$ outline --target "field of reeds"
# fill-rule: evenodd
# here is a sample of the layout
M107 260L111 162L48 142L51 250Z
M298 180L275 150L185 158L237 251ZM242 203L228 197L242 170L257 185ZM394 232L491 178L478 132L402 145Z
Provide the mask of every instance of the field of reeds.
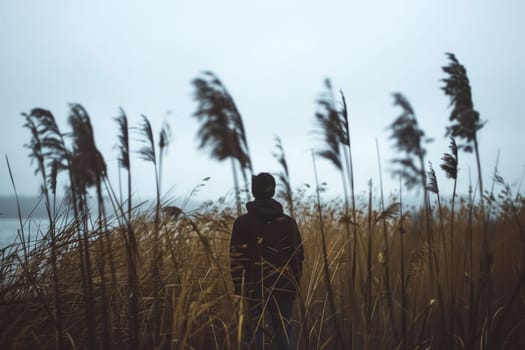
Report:
M392 161L400 191L384 196L381 181L359 195L354 187L350 121L343 92L336 94L328 80L314 116L323 145L311 151L316 183L293 190L282 142L276 138L276 161L283 170L275 176L279 184L277 197L297 221L305 250L304 272L294 310L290 342L298 349L525 349L525 199L495 172L486 189L483 185L477 134L484 125L473 105L466 69L449 53L442 89L451 101L450 125L446 128L452 142L439 167L447 175L452 195L442 196L434 169L426 164L425 135L408 100L398 92L393 97L402 114L390 124L391 139L400 156ZM108 179L104 158L95 145L91 119L81 105L70 105L70 132L62 132L51 112L38 107L23 115L30 136L27 145L41 181L42 195L48 215L49 229L28 235L21 225L16 242L0 250L0 349L58 348L187 349L243 349L250 343L245 301L234 295L230 273L229 240L234 219L243 212L242 202L249 200L249 178L252 174L251 159L241 115L223 83L209 71L194 80L200 147L210 150L212 158L231 161L234 189L232 197L202 204L199 208L189 211L162 202L162 159L171 139L168 125L163 126L157 139L146 116L137 129L142 143L138 156L150 164L157 190L154 204L135 203L131 187L133 179L130 129L124 109L115 120L119 127L119 157L123 180L117 191ZM465 196L456 195L459 155L468 152L477 158L478 175ZM318 182L317 162L330 161L341 175L341 195L335 199L324 198L323 185ZM405 192L418 187L425 195L418 206L404 204ZM63 194L56 190L60 181L69 184ZM266 332L268 348L272 348L271 332ZM380 196L374 198L372 187L378 185Z

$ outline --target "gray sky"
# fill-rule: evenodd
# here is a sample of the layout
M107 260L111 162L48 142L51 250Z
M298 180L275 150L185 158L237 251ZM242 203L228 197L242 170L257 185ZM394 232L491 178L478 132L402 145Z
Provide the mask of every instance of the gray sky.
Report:
M476 108L487 123L479 133L485 182L489 181L498 148L501 152L499 168L506 181L516 182L522 174L525 163L523 100L525 96L525 30L523 1L407 1L191 1L129 1L1 1L0 6L0 107L2 122L0 133L0 151L9 157L19 193L30 195L38 194L38 182L23 145L30 139L20 114L38 106L52 110L63 131L70 130L67 124L68 102L81 103L90 112L98 146L106 158L113 183L117 187L116 160L117 125L112 120L121 105L127 112L131 125L137 126L141 113L149 117L157 134L164 119L170 123L174 140L169 150L164 169L164 191L175 185L172 195L183 198L203 177L213 177L196 199L216 198L232 188L230 164L210 160L207 151L196 150L197 121L191 116L197 106L192 99L191 80L204 70L211 70L219 76L232 94L244 119L255 171L277 171L278 167L272 156L274 134L280 135L287 153L294 187L314 181L309 149L317 144L311 132L314 124L315 100L323 89L323 78L330 77L335 87L343 89L349 104L357 191L365 191L370 178L378 184L375 138L379 141L383 168L394 155L385 128L400 112L392 103L391 92L400 91L412 102L422 128L436 141L428 146L427 158L438 169L442 154L448 151L448 141L444 136L449 114L448 100L441 90L442 68L447 62L444 52L453 52L467 68ZM132 160L134 192L147 198L154 193L153 169L135 156ZM330 163L319 161L320 176L336 193L340 187L340 180ZM469 166L475 175L474 156L461 153L460 158L460 189L467 190ZM13 194L6 165L3 158L0 164L0 195ZM395 191L398 183L385 174L386 192ZM453 185L440 175L440 187L446 192ZM140 145L135 141L131 146L136 150Z

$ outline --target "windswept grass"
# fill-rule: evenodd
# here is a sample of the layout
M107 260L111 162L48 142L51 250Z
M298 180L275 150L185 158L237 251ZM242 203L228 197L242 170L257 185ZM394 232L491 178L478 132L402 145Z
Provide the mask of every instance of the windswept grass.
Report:
M398 193L385 198L382 188L381 160L378 154L381 197L375 198L371 179L368 190L359 196L355 192L348 107L342 91L338 102L328 79L317 103L315 119L324 143L320 150L312 150L316 183L293 190L282 143L277 138L275 157L282 168L280 193L302 233L305 256L302 280L292 321L294 331L289 340L298 349L525 349L525 202L519 186L516 190L498 175L496 166L491 193L483 192L477 133L483 125L473 104L465 68L450 53L444 90L451 99L450 153L445 153L439 166L452 182L453 195L448 201L439 190L450 184L439 184L432 164L425 172L424 132L420 129L412 107L401 94L394 94L395 103L403 112L390 126L395 146L403 155L393 161L400 186ZM116 120L119 130L119 164L127 176L127 194L116 195L107 177L104 159L96 147L89 114L81 105L70 105L70 133L61 132L51 112L37 107L23 117L32 137L27 145L40 179L50 229L31 233L31 239L21 230L15 243L0 250L0 348L215 349L239 349L248 338L245 301L234 295L230 272L229 243L232 224L242 210L236 171L240 170L247 188L247 173L253 172L243 120L225 86L210 72L193 81L198 108L200 147L211 147L211 156L219 160L231 158L235 190L234 198L207 202L189 213L162 200L161 177L163 159L170 140L169 126L163 125L156 144L150 121L144 116L139 128L142 144L138 156L152 165L156 183L156 199L150 208L134 199L131 190L132 179L130 129L125 112L121 109ZM474 151L477 155L479 200L475 201L472 185L466 197L457 196L456 180L461 176L459 150ZM341 175L343 196L336 199L322 201L324 186L315 166L319 156L330 161ZM423 205L411 208L403 203L404 185L421 185L425 192ZM66 181L65 202L57 208L57 178ZM96 204L90 207L87 197L94 193Z
M455 248L453 275L444 272L435 277L442 286L451 286L438 295L429 278L428 255L433 253L420 230L423 212L405 213L401 219L392 208L379 212L367 203L358 210L358 272L355 295L346 295L350 283L344 270L350 256L345 250L345 228L341 221L344 216L340 200L321 204L329 278L333 293L334 309L330 308L325 275L319 220L313 192L309 191L305 198L298 195L296 215L304 240L305 262L300 298L304 306L303 315L294 314L296 348L332 348L336 345L334 319L345 330L352 323L355 331L351 340L347 332L343 333L344 348L352 344L354 348L470 348L474 347L493 348L514 348L523 342L523 284L525 256L523 246L524 202L509 197L510 202L498 206L498 216L491 225L498 233L498 246L493 248L494 305L495 312L486 319L470 319L471 286L479 277L479 268L468 261L479 261L482 244L483 223L479 206L471 207L464 198L454 216L447 205L441 209L444 230L454 221L454 242L446 235L433 245L441 260L452 244ZM227 349L235 348L241 306L232 293L229 271L228 244L235 210L220 203L208 204L191 214L163 218L160 225L162 247L160 268L161 290L155 291L155 278L150 268L156 255L154 214L134 214L131 224L139 247L137 270L139 295L137 299L138 341L140 348L154 348L151 335L155 330L155 294L160 302L160 339L156 346L171 348ZM21 256L21 242L1 250L2 281L0 298L2 313L1 343L3 348L51 348L57 346L56 323L54 313L53 264L50 253L55 242L64 348L86 347L88 343L82 302L86 297L78 264L77 238L74 222L66 222L56 233L55 241L49 239L50 233L41 233L29 246L27 259ZM108 223L112 228L109 234L116 270L116 285L106 285L113 306L104 309L101 271L94 267L92 276L95 322L101 343L103 318L111 319L111 347L129 348L134 341L127 322L131 310L129 300L128 252L120 233L129 229L113 217ZM92 226L85 238L92 257L100 256L102 232ZM384 257L384 237L376 233L378 224L386 222L389 251L389 262ZM385 263L390 263L391 290L387 291L383 274ZM436 214L431 226L438 233L441 225ZM392 298L394 306L391 316L386 295ZM406 263L406 271L402 271L398 263L402 257ZM475 338L468 339L471 331Z

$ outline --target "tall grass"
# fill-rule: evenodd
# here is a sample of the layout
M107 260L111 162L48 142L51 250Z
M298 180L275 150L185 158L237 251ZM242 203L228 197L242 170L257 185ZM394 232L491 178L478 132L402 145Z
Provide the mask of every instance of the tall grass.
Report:
M97 150L89 116L79 104L70 106L70 133L61 133L50 111L35 109L23 117L31 136L28 146L38 171L50 229L36 232L20 231L16 242L0 250L0 348L24 348L241 349L247 320L245 303L234 295L229 270L229 242L232 225L240 208L237 188L234 204L223 200L205 203L190 213L162 202L161 166L169 138L164 127L156 144L149 120L144 117L139 127L143 143L138 155L152 164L157 185L155 203L150 207L136 203L132 193L132 154L127 117L122 109L117 117L120 165L127 175L127 194L117 199L108 180L103 156ZM344 197L322 201L324 185L315 165L316 184L293 190L281 141L277 143L276 159L282 167L283 194L302 234L305 258L296 311L292 318L294 331L290 338L295 349L517 349L525 347L525 198L494 171L494 187L482 202L474 200L474 186L470 184L468 196L458 196L457 180L468 175L458 171L459 147L452 138L449 153L444 154L440 167L453 182L450 202L439 192L449 184L438 182L434 169L421 173L422 135L407 99L395 98L414 137L403 146L405 161L418 185L425 179L425 205L410 210L405 203L407 172L396 170L401 188L386 201L382 188L381 160L378 153L380 197L374 196L374 180L363 195L355 196L347 108L343 94L338 107L333 94L316 102L324 108L317 118L322 124L327 148L313 153L338 162L336 168L342 175ZM201 145L212 146L212 155L220 159L231 158L234 171L251 168L244 128L231 98L220 82L208 74L206 80L193 82L198 94ZM56 209L56 184L60 177L68 185L62 196L70 198L61 211ZM98 200L90 207L89 194ZM17 174L11 174L15 191Z
M446 348L462 348L467 345L470 331L475 336L469 346L479 347L482 341L490 341L493 349L504 343L523 345L522 301L519 295L523 292L524 250L518 242L523 242L524 213L522 200L510 203L492 224L499 231L498 248L494 249L495 283L499 312L494 314L489 328L481 319L470 318L471 282L479 273L475 264L463 271L461 263L455 265L454 280L447 281L446 273L438 275L443 284L455 282L457 292L454 300L444 297L439 301L434 285L428 285L427 243L418 233L417 212L404 212L402 217L387 217L386 221L390 244L391 295L398 328L404 325L406 335L397 340L391 327L389 307L382 296L386 294L382 266L385 262L380 254L384 246L384 237L371 232L380 215L372 206L376 198L358 211L358 235L366 238L366 249L360 242L358 266L366 266L365 275L356 281L355 310L346 308L345 293L350 283L342 268L349 260L342 250L345 234L339 219L345 216L339 201L321 203L328 271L333 290L334 312L328 304L323 257L316 200L312 191L296 203L296 216L304 239L305 257L304 274L301 285L305 322L296 322L297 334L305 335L294 340L299 348L322 348L333 347L336 333L334 319L344 320L352 317L354 330L352 342L355 348L415 348L419 347ZM231 304L229 300L233 299L228 268L229 228L233 222L235 210L220 203L209 203L190 216L201 236L183 215L166 223L166 234L173 239L173 254L177 255L178 269L165 262L159 272L163 287L157 295L165 313L160 326L161 335L171 334L163 346L171 348L235 348L241 304ZM47 258L52 244L44 231L28 252L27 263L20 265L18 258L22 252L16 244L2 250L2 347L51 347L57 344L55 329L46 308L54 304L51 261ZM72 224L57 228L58 266L65 347L85 347L88 343L84 317L78 313L79 302L84 298L80 271L75 268L77 258L75 228ZM138 339L141 348L150 348L150 332L154 332L152 306L154 281L148 268L154 257L153 214L140 214L136 212L130 224L136 233L141 255L137 268L139 295L137 299ZM479 258L478 250L482 245L482 225L479 206L469 207L468 199L460 198L461 204L455 215L455 260L462 262L464 258L462 247L472 245L467 251L467 258L471 251L474 259ZM111 288L120 305L128 305L128 255L125 241L112 234L115 261L117 268L117 285ZM111 317L114 334L119 330L121 347L130 347L134 334L124 331L128 328L126 317L133 309L124 307L119 318ZM94 282L95 319L101 322L104 312L116 312L114 308L103 310L100 283ZM90 251L97 257L99 233L91 230L88 241ZM453 339L442 336L452 330L443 329L441 317L454 319ZM443 220L446 228L451 223L451 213L443 209ZM120 230L118 220L114 217L109 220L110 225ZM102 346L102 329L98 328L97 347ZM94 268L92 279L100 282L100 271ZM160 259L169 262L169 255L165 250ZM447 237L441 249L450 246ZM454 301L455 315L450 316ZM438 223L433 221L432 225L437 229Z

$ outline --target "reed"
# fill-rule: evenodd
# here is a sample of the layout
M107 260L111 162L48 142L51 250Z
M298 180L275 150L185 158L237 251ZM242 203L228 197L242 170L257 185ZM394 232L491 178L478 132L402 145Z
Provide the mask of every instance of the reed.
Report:
M473 111L465 68L451 55L445 91L453 104L450 152L444 154L440 167L453 182L451 201L445 200L433 168L424 171L425 137L409 103L401 94L394 95L395 104L402 109L401 116L389 126L395 146L404 158L395 159L393 172L399 181L399 198L384 199L380 153L378 159L380 196L375 196L374 178L361 197L355 195L347 106L343 93L336 99L328 82L317 103L317 119L323 145L312 153L316 183L293 190L281 140L277 140L275 156L281 167L282 194L302 234L305 257L297 308L291 320L296 331L287 338L296 349L352 348L357 349L497 349L525 347L524 299L525 287L525 202L520 187L513 187L495 171L492 189L481 201L474 196L482 186L478 163L477 185L469 184L466 196L457 187L458 179L470 175L458 172L459 151L468 148L477 153L476 134L483 124ZM144 116L139 128L141 145L137 156L152 164L157 187L153 206L137 203L132 191L133 155L127 116L122 108L116 120L118 128L119 165L127 176L127 194L116 195L108 178L103 156L96 147L90 116L81 105L70 105L69 133L61 133L51 112L37 107L23 117L30 136L28 147L40 180L50 228L31 232L21 214L17 241L0 250L0 348L23 348L242 349L245 335L246 305L233 295L230 272L229 243L233 221L241 210L237 175L252 172L245 128L231 96L216 77L208 72L193 82L198 108L200 147L210 147L213 158L231 160L236 194L231 203L224 199L204 203L191 213L162 200L162 169L170 139L167 127L162 128L157 143L149 120ZM341 174L343 194L333 200L321 195L326 187L315 163L319 156L332 162ZM409 209L405 199L411 182L415 188L423 183L426 192L424 206ZM473 126L469 134L459 134L462 123ZM16 194L16 178L8 161L8 168ZM67 186L62 193L56 188L61 179ZM186 198L204 186L206 178ZM69 198L57 207L56 198ZM97 202L87 201L92 194Z
M294 203L293 192L290 178L289 169L281 139L280 137L276 136L274 137L276 151L273 154L273 156L281 166L282 170L281 172L277 174L277 185L279 189L277 193L277 197L285 201L289 209L291 218L295 218Z
M354 248L351 247L352 240L350 226L351 223L348 196L348 186L347 181L349 181L352 192L352 202L353 206L352 211L355 225L355 203L353 183L353 174L351 168L350 135L349 136L348 114L347 107L344 95L341 90L341 108L338 108L338 102L333 91L332 82L327 78L324 83L325 87L325 91L321 94L317 101L317 109L315 114L315 118L317 128L315 132L322 136L323 142L316 151L317 155L331 162L332 164L340 174L342 182L344 211L344 216L340 219L344 224L346 236L344 245L347 256L352 253L352 266L346 265L347 277L349 281L354 281L356 276L357 242L357 238L355 228L353 232L353 238ZM346 292L347 296L348 304L347 308L355 307L351 301L355 292L353 284ZM352 348L352 343L350 340L348 347ZM352 328L352 322L350 318L350 328ZM350 333L349 339L353 339Z
M123 109L121 107L119 116L114 119L119 128L118 142L119 154L119 166L127 171L127 209L125 213L121 206L125 203L121 202L119 207L121 216L124 219L126 231L125 242L127 266L128 286L127 294L129 315L128 326L128 331L130 339L130 349L139 349L139 339L140 329L139 325L138 304L140 292L139 288L137 270L137 264L138 248L136 236L132 224L132 189L131 165L128 118Z
M57 256L55 224L56 210L55 206L51 201L49 192L51 191L54 196L56 192L57 161L51 164L51 173L49 176L46 167L43 141L46 140L45 132L39 129L35 120L34 116L23 113L26 123L23 125L30 130L32 136L29 143L25 146L31 150L30 157L36 160L37 166L36 173L40 173L42 179L42 183L41 187L45 202L45 206L49 224L49 231L51 243L51 265L53 277L53 286L55 313L54 318L55 318L57 333L57 348L64 349L64 343L60 294L60 290L57 263Z
M231 162L238 216L242 212L236 165L237 163L245 182L246 195L249 197L248 185L246 171L248 169L253 176L252 164L249 151L246 133L241 115L238 110L230 94L219 78L211 72L204 72L201 77L196 78L192 82L195 88L194 98L198 103L197 109L194 115L202 124L198 132L198 136L200 140L199 148L207 147L211 149L211 157L220 161L222 161L229 158Z

